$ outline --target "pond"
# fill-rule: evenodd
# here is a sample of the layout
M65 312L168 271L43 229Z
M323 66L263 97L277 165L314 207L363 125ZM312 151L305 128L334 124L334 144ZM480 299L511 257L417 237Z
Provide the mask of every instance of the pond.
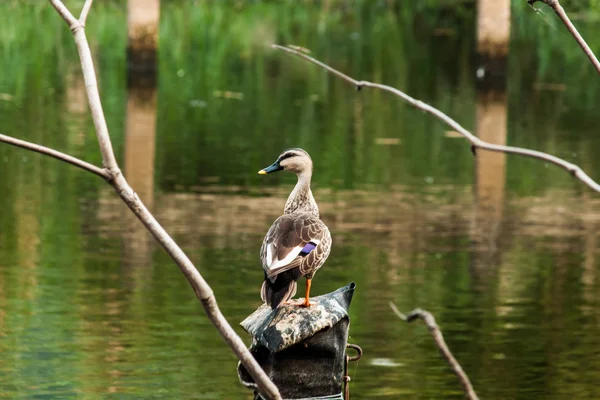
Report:
M564 171L536 160L469 152L471 147L442 124L385 93L366 89L359 91L313 66L267 47L270 43L297 44L351 76L392 85L442 110L479 136L548 152L580 165L596 180L600 179L599 113L600 81L580 50L549 11L541 14L515 2L507 92L490 95L477 92L474 56L475 10L466 2L444 8L431 1L395 7L393 2L355 2L326 6L327 2L171 2L161 8L159 81L157 90L128 91L126 77L126 10L120 2L95 3L88 24L106 114L115 150L133 187L210 283L223 313L244 340L250 339L238 324L259 306L263 275L258 253L265 233L281 210L296 179L290 174L256 175L287 147L303 147L316 164L312 188L333 238L332 254L313 280L313 295L327 293L353 281L357 286L351 309L350 342L362 346L365 356L351 367L351 394L358 399L463 399L460 384L438 352L425 325L404 323L391 312L389 301L405 312L421 306L434 314L448 343L482 399L567 399L600 397L600 197ZM108 185L95 176L48 158L0 143L0 398L119 398L249 399L252 395L238 383L235 358L214 329L180 271L133 217ZM47 4L9 2L0 5L0 12L15 22L0 25L0 132L49 146L97 164L101 162L70 32ZM593 46L600 43L599 28L576 20Z

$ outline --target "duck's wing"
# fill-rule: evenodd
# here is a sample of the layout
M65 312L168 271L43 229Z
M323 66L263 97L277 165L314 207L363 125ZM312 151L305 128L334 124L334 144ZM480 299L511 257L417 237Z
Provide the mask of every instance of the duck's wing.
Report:
M329 231L323 222L317 217L310 214L301 213L303 214L290 214L279 217L273 224L266 235L261 248L261 261L267 278L272 278L278 274L301 265L305 257L315 250L324 238L324 233L329 238Z

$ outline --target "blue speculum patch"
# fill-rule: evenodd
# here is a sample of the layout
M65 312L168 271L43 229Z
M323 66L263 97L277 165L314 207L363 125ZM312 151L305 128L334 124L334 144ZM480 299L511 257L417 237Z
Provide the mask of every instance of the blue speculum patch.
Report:
M308 254L313 250L316 248L316 244L312 242L310 242L306 244L302 250L301 249L300 255L304 256Z

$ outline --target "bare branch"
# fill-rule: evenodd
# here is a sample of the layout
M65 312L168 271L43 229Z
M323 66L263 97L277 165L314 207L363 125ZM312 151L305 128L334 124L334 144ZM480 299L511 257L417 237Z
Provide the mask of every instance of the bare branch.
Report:
M213 291L187 256L148 210L120 173L112 183L122 199L177 264L193 288L197 298L201 301L206 313L223 338L254 379L263 395L269 399L281 400L281 396L276 386L269 378L249 351L243 341L236 333L220 311Z
M430 330L435 343L442 355L453 370L460 382L467 397L472 400L478 400L478 397L474 390L468 377L460 365L454 357L446 344L441 331L438 326L432 314L425 310L417 308L406 315L399 311L395 305L390 301L389 305L397 316L405 322L410 323L418 319L422 319Z
M74 157L58 151L39 145L25 141L1 134L0 135L0 141L18 147L26 149L52 157L93 173L103 178L108 181L110 181L111 177L107 171L99 167Z
M73 29L80 25L78 20L77 20L63 3L59 0L49 0L53 6L61 16L67 23L71 29Z
M271 381L225 318L219 309L213 291L187 256L148 210L131 187L123 175L116 161L100 99L97 82L90 49L85 32L83 22L76 20L60 0L49 0L58 12L69 25L77 45L86 87L86 90L106 173L108 174L110 184L114 187L121 198L167 252L176 263L189 282L211 321L256 382L263 396L269 399L281 400L281 396L275 384ZM92 2L87 0L81 15L84 22Z
M103 160L104 167L117 173L119 169L113 150L100 98L99 93L95 70L89 45L84 29L79 29L74 31L74 36L78 49L81 62L89 105L96 130L96 133Z
M74 37L77 46L82 67L88 100L103 161L103 166L114 174L120 174L118 165L115 158L99 94L95 70L88 41L84 30L84 26L76 19L72 15L60 0L49 0L50 2L69 25Z
M397 89L386 85L364 81L359 81L352 78L322 62L315 59L292 47L287 47L273 44L272 47L294 55L319 66L354 85L358 89L365 87L370 87L379 89L393 93L409 104L416 108L431 114L445 123L464 136L471 143L473 153L478 148L485 150L519 155L539 159L556 165L565 169L596 192L600 192L600 185L592 179L578 166L555 156L543 152L516 147L491 144L480 139L471 133L454 120L444 113L436 108L416 99Z
M93 0L86 0L80 15L79 20L80 23L85 26L87 18L93 2Z
M592 51L578 31L572 23L562 6L559 2L559 0L527 0L528 4L533 7L534 3L539 1L546 4L552 8L562 21L584 52L587 56L599 75L600 73L600 63Z

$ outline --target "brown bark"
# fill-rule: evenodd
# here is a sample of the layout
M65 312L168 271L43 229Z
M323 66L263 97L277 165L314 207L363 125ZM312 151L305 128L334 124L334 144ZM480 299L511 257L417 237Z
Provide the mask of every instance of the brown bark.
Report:
M152 49L156 50L158 47L158 32L160 13L160 0L128 0L127 6L128 12L128 46L136 50L145 50Z
M130 72L135 70L135 74L129 74L128 79L130 86L139 86L156 87L157 58L158 50L160 7L160 0L128 0L128 44L127 48L128 68Z
M483 213L495 226L499 223L503 211L506 164L506 154L497 152L483 152L476 157L476 195L479 212ZM478 94L477 107L477 135L481 140L498 145L505 145L507 132L507 115L506 94L502 93Z
M497 57L506 56L508 53L510 37L510 14L511 0L478 0L477 5L477 49L478 53L487 55L489 57Z
M126 122L125 157L124 163L125 167L125 175L133 188L135 187L139 197L151 209L151 204L153 200L154 184L155 146L156 128L156 108L157 102L156 89L150 88L145 89L135 88L129 88L128 93Z

